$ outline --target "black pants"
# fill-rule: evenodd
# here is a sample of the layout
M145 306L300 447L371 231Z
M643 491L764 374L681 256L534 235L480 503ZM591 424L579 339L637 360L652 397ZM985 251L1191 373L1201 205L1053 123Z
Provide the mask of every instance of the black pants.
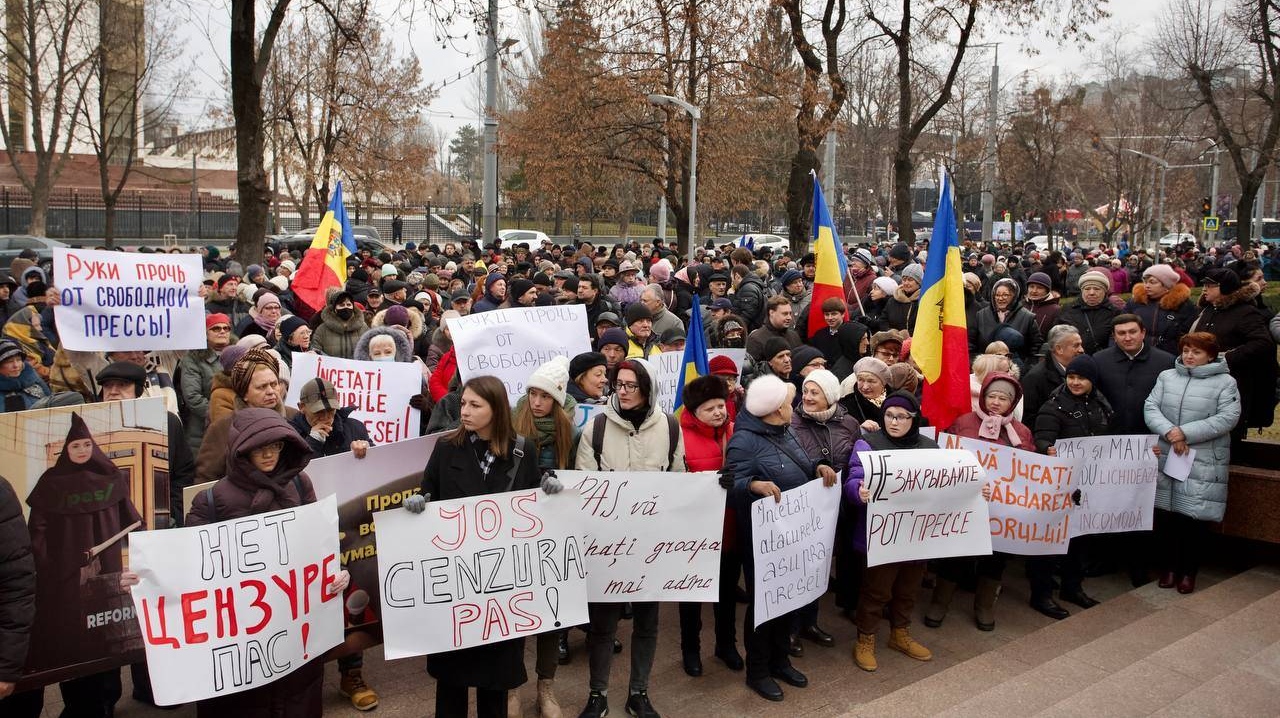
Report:
M718 602L712 605L713 610L716 648L733 648L736 643L736 591L741 570L741 556L735 551L723 550L720 559ZM702 627L702 607L706 604L695 602L683 602L678 605L681 634L681 653L700 653L700 634Z
M794 617L791 612L765 622L758 627L753 628L754 618L754 603L748 603L744 624L744 643L746 651L745 663L747 680L755 680L768 677L772 671L790 666L790 660L788 652Z
M957 557L941 559L933 563L938 578L962 584L972 568L972 574L980 578L987 578L997 581L1002 581L1008 558L1007 554L996 552L989 556L973 557Z
M436 707L435 714L437 718L466 718L468 714L468 687L439 681L436 690ZM508 691L489 690L476 688L477 718L506 718L507 712Z
M1177 512L1156 509L1154 520L1155 528L1161 548L1161 554L1159 560L1161 570L1173 572L1177 576L1195 576L1198 571L1205 543L1208 539L1210 522L1201 521Z
M856 610L861 589L862 576L866 556L853 548L855 521L852 508L848 509L842 501L836 528L835 551L835 602L838 607L852 612Z
M40 687L13 694L0 700L0 716L7 718L40 718L43 708L44 687Z
M1061 592L1072 593L1081 591L1083 579L1083 563L1081 553L1081 543L1078 537L1070 540L1067 554L1062 555L1038 556L1026 557L1026 571L1029 582L1032 602L1053 597L1053 578L1056 567L1061 576Z

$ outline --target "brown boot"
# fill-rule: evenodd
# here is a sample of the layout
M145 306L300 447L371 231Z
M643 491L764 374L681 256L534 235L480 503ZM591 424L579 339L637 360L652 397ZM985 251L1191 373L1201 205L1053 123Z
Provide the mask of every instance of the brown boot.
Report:
M878 666L875 656L875 634L866 634L859 632L853 651L853 657L856 665L864 671L873 672L877 670Z
M892 628L887 647L898 651L914 659L922 661L931 661L932 653L925 647L912 638L907 628Z
M974 613L976 627L983 631L993 631L995 626L994 607L1001 588L1001 582L995 579L984 577L978 577L975 594Z
M562 718L562 711L553 690L554 682L552 679L539 679L537 682L537 704L540 718Z
M923 621L926 626L936 628L941 626L945 618L957 586L955 582L940 577L936 579L932 595L931 603L925 613Z
M355 709L361 711L369 711L378 707L378 697L375 691L364 683L360 669L352 669L341 672L340 687L340 693L349 699Z

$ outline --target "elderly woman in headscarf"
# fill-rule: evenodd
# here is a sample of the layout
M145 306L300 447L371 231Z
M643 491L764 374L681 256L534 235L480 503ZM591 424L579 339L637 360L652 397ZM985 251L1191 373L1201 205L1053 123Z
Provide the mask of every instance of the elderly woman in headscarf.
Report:
M235 410L230 414L211 421L196 459L197 468L196 483L215 480L222 476L226 466L227 437L231 422L238 412L247 408L260 408L273 410L288 420L298 412L294 409L286 406L284 402L284 392L280 385L280 364L277 358L262 346L247 350L234 364L229 371L229 381L235 396L234 402Z
M31 366L42 379L47 381L54 358L55 351L42 329L42 322L38 307L29 305L15 312L5 324L3 330L4 336L17 342L22 348Z
M354 359L364 361L377 361L411 363L416 365L421 375L419 392L411 398L410 405L428 415L432 408L429 384L432 374L420 358L414 355L413 347L406 328L396 325L371 327L359 339L355 348ZM394 306L387 311L398 308Z

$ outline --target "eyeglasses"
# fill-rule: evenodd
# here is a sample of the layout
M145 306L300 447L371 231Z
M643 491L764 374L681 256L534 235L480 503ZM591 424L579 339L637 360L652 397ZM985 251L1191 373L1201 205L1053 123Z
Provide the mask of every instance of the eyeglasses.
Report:
M210 331L221 332L230 332L231 330L230 326L226 325L217 325L210 327Z
M277 455L284 449L284 441L278 441L268 444L253 449L254 452L264 455Z
M890 414L886 413L884 416L885 422L898 422L909 421L914 418L915 414L896 414L898 413Z
M629 382L617 382L615 385L615 390L619 392L624 392L629 393L638 391L640 387L639 383Z

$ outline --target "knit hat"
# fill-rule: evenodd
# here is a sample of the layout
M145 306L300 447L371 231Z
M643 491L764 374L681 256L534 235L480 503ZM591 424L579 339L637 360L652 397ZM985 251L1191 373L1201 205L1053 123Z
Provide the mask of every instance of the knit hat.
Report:
M233 367L238 360L243 357L248 350L248 347L240 344L231 344L220 352L219 357L219 361L224 372L230 374Z
M737 377L739 374L739 370L734 361L725 355L717 355L709 359L709 369L711 374L723 376L732 376Z
M875 375L887 386L890 380L889 367L881 360L874 357L863 357L854 364L853 371L854 375L861 373L869 373Z
M278 296L270 292L264 292L257 300L255 304L258 311L261 311L268 306L273 304L280 308L281 303Z
M984 397L993 391L999 391L1008 395L1012 400L1016 400L1022 393L1011 377L1001 375L997 377L988 379L984 384L982 391L982 396Z
M630 340L623 329L615 328L608 329L601 334L598 343L598 347L602 349L604 346L612 344L620 346L625 350L628 348Z
M860 262L869 268L875 266L875 262L870 252L864 248L858 248L853 254L852 260Z
M245 276L251 280L255 277L263 274L264 272L263 267L258 264L250 264L245 271Z
M784 288L791 283L797 280L802 279L804 275L800 272L795 270L788 270L782 274L779 282L780 286Z
M917 283L921 283L923 279L923 267L917 263L913 263L903 268L901 273L903 280L910 279L908 278L915 279Z
M1097 364L1093 357L1087 354L1081 354L1072 359L1066 367L1066 375L1074 374L1087 379L1094 383L1097 382L1099 373Z
M563 407L570 375L570 363L568 358L563 356L556 356L540 366L529 376L526 389L537 388L549 393L555 401Z
M231 281L239 281L240 277L237 275L229 272L223 274L217 279L216 284L217 289L222 289L225 284Z
M230 326L230 318L225 313L212 313L207 315L206 316L206 330L207 330L219 324L225 324Z
M278 275L269 279L267 283L280 292L287 290L289 286L289 281L287 277Z
M652 320L652 314L648 308L642 303L637 301L628 305L625 311L626 325L629 326L633 323L647 319Z
M24 354L22 347L16 342L10 339L0 339L0 364L14 357L22 357Z
M301 327L307 326L307 322L296 315L291 315L282 319L278 326L279 326L281 338L287 342L290 336Z
M970 272L966 272L962 274L962 280L965 287L976 293L981 288L982 280L977 274Z
M1092 283L1097 284L1102 286L1106 292L1111 292L1111 281L1105 272L1100 271L1090 270L1081 275L1077 283L1079 288L1083 289L1087 284Z
M498 272L491 272L485 279L485 291L488 292L496 281L501 280L505 280L505 276Z
M1035 284L1042 286L1048 289L1052 289L1052 282L1049 276L1043 272L1035 272L1030 275L1027 280L1028 285Z
M235 363L230 372L231 384L237 396L243 397L248 390L254 373L261 367L266 367L279 376L279 362L265 349L256 347L249 350Z
M1241 280L1238 274L1232 270L1227 268L1220 268L1208 271L1202 281L1202 285L1206 285L1215 284L1219 286L1219 290L1222 295L1228 295L1239 291L1242 285Z
M285 260L281 261L279 267L288 269L287 270L291 273L296 270L296 265L293 260L289 259Z
M728 384L723 377L713 374L711 375L697 377L685 385L684 389L682 405L689 410L694 411L707 401L718 399L727 401L729 396Z
M891 296L898 290L898 283L889 277L878 277L872 282L873 286L877 287L885 294Z
M388 277L394 277L399 275L399 272L395 265L388 263L382 265L381 270L381 274L384 279Z
M570 379L573 379L598 366L607 366L607 361L603 354L592 351L588 351L577 355L570 361L568 370Z
M822 392L827 400L828 406L834 406L840 397L840 382L834 374L826 369L817 369L807 375L804 380L804 383L814 383Z
M792 361L793 371L797 372L816 359L825 358L823 352L810 345L804 344L795 348L792 352Z
M396 305L392 305L386 309L382 319L385 326L393 326L410 327L410 316L408 310L404 306Z
M773 375L763 375L754 380L747 388L745 403L746 410L751 414L757 417L765 417L777 411L788 401L791 391L794 391L794 386Z
M895 391L888 395L881 407L882 411L892 407L896 407L904 409L913 414L918 414L920 410L920 405L913 395L902 391Z
M671 263L665 258L656 262L650 267L649 274L650 279L656 283L660 283L668 281L673 270Z
M789 351L790 347L786 340L775 336L766 340L761 353L761 361L768 362L780 353L784 351Z
M527 279L521 278L517 278L510 281L509 286L508 295L513 305L517 300L534 287L533 282Z
M1158 281L1166 288L1170 288L1179 281L1180 278L1177 272L1168 264L1154 264L1142 273L1143 278L1152 277Z

